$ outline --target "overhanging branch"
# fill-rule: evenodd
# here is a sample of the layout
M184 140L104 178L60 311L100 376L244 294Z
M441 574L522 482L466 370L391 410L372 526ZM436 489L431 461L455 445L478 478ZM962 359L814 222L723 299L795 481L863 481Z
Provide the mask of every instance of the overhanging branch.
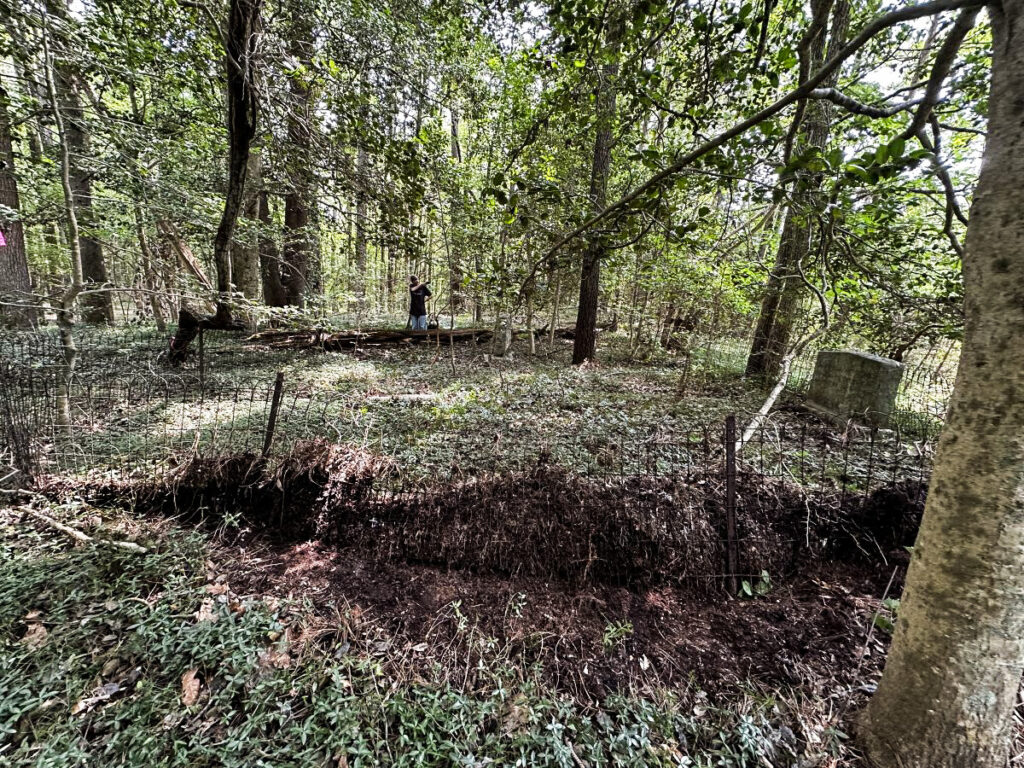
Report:
M806 97L879 32L901 23L952 10L965 9L979 9L984 3L979 0L936 0L900 9L881 15L865 26L849 43L823 64L821 68L796 88L764 109L701 145L597 213L560 239L548 250L545 259L612 214L626 207L646 193L674 176L696 160L722 146L730 140L779 113L788 106Z

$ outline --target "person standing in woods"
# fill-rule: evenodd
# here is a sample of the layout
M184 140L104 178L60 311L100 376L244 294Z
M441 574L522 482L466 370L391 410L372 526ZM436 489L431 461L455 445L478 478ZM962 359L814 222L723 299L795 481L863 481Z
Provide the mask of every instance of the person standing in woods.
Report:
M426 301L430 298L432 294L426 283L420 283L414 274L410 278L410 322L413 330L427 330L427 320Z

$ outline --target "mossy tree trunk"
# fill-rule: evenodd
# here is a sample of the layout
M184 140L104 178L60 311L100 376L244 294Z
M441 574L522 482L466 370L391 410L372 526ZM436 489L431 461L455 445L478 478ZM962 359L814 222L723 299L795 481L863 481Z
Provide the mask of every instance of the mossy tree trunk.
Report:
M914 550L892 646L881 682L863 717L860 736L874 764L880 768L1003 768L1008 754L1015 702L1024 670L1024 306L1024 122L1024 0L1007 0L988 6L994 39L988 139L969 220L964 268L966 322L962 356L946 425L939 446L922 526Z

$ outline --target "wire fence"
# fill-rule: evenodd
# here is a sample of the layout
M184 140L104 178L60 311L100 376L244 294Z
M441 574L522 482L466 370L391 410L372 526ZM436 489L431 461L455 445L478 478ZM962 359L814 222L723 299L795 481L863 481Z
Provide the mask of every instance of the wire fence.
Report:
M790 573L805 552L833 555L841 548L885 552L913 541L902 528L891 535L873 523L866 536L848 533L860 514L882 502L898 510L918 508L926 493L931 465L931 441L894 431L849 426L841 431L792 409L780 409L742 445L734 441L748 414L684 428L661 424L539 435L535 423L511 417L468 431L423 417L432 405L429 394L385 395L321 390L266 376L266 359L255 361L249 377L239 376L239 342L223 334L208 340L184 369L170 374L155 361L165 341L152 332L112 338L81 336L82 364L66 394L67 409L60 409L53 338L0 336L0 482L22 487L32 478L58 477L103 483L137 478L182 492L180 469L200 468L195 495L206 514L217 496L253 518L288 508L293 519L329 521L339 542L357 543L375 556L489 572L637 584L669 579L703 591L753 589L761 573ZM362 484L345 469L334 473L330 457L338 452L377 457L389 467ZM721 344L697 362L705 375L726 375L737 352ZM220 354L232 355L231 378L212 371ZM282 517L262 521L278 530L286 524ZM274 485L284 469L291 487Z
M521 471L548 460L587 476L687 473L705 466L722 452L722 423L667 430L661 426L595 435L565 434L536 441L532 423L510 420L488 429L450 431L442 425L379 423L364 411L373 400L393 411L416 405L417 396L368 396L361 392L340 393L283 385L275 408L274 383L266 374L274 356L241 343L237 333L205 333L184 365L172 370L161 359L168 348L168 336L147 328L76 329L79 360L68 398L67 420L57 409L57 375L64 361L56 332L0 332L0 452L24 474L100 471L149 472L188 453L210 457L249 453L286 454L299 442L314 439L359 444L394 458L412 474L509 470ZM928 440L939 430L956 363L947 350L919 357L906 366L892 430L880 431L849 426L842 434L781 413L761 428L739 453L743 466L802 485L870 490L885 478L891 483L924 473ZM709 339L692 344L683 367L682 378L729 377L743 370L746 348L739 340ZM808 386L813 370L813 354L795 361L789 388L798 394ZM272 409L276 423L268 430Z
M550 462L582 476L703 475L724 456L722 423L680 429L652 426L649 430L558 435L538 441L533 424L512 419L497 429L466 431L421 424L418 418L401 419L402 410L417 407L419 395L376 397L399 417L381 426L368 414L365 394L316 391L268 382L258 385L201 385L186 378L129 377L113 382L77 381L68 394L70 421L64 424L57 407L56 382L44 373L7 370L0 385L0 415L3 421L1 452L24 474L153 473L181 461L184 456L218 458L248 454L282 457L309 440L354 444L394 459L409 477L439 477L478 472L522 472ZM782 479L807 488L828 488L858 494L911 479L926 483L930 452L929 443L908 441L898 431L850 427L842 433L793 414L781 413L757 430L739 452L741 471ZM408 422L406 429L394 428L395 421Z

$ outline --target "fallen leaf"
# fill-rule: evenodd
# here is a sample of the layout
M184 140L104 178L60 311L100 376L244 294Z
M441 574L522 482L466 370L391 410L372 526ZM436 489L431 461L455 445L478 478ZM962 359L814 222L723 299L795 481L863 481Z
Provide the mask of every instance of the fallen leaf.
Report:
M96 705L109 699L122 689L119 683L108 683L93 690L90 696L84 698L79 701L72 707L71 714L74 715L87 712L93 709Z
M224 582L219 583L209 584L205 587L207 592L212 595L225 595L229 590L229 585Z
M181 698L183 706L190 707L198 701L201 684L197 676L198 669L192 668L182 675L181 681L182 687L182 694Z
M29 612L24 619L27 626L26 634L21 639L21 643L31 650L37 650L45 644L48 636L48 631L41 622L42 612L37 610Z
M199 609L194 615L198 624L207 621L212 622L218 621L218 615L215 610L215 603L210 597L203 600Z
M268 650L261 653L258 658L259 664L262 668L288 669L291 665L291 659L287 653L280 651Z

